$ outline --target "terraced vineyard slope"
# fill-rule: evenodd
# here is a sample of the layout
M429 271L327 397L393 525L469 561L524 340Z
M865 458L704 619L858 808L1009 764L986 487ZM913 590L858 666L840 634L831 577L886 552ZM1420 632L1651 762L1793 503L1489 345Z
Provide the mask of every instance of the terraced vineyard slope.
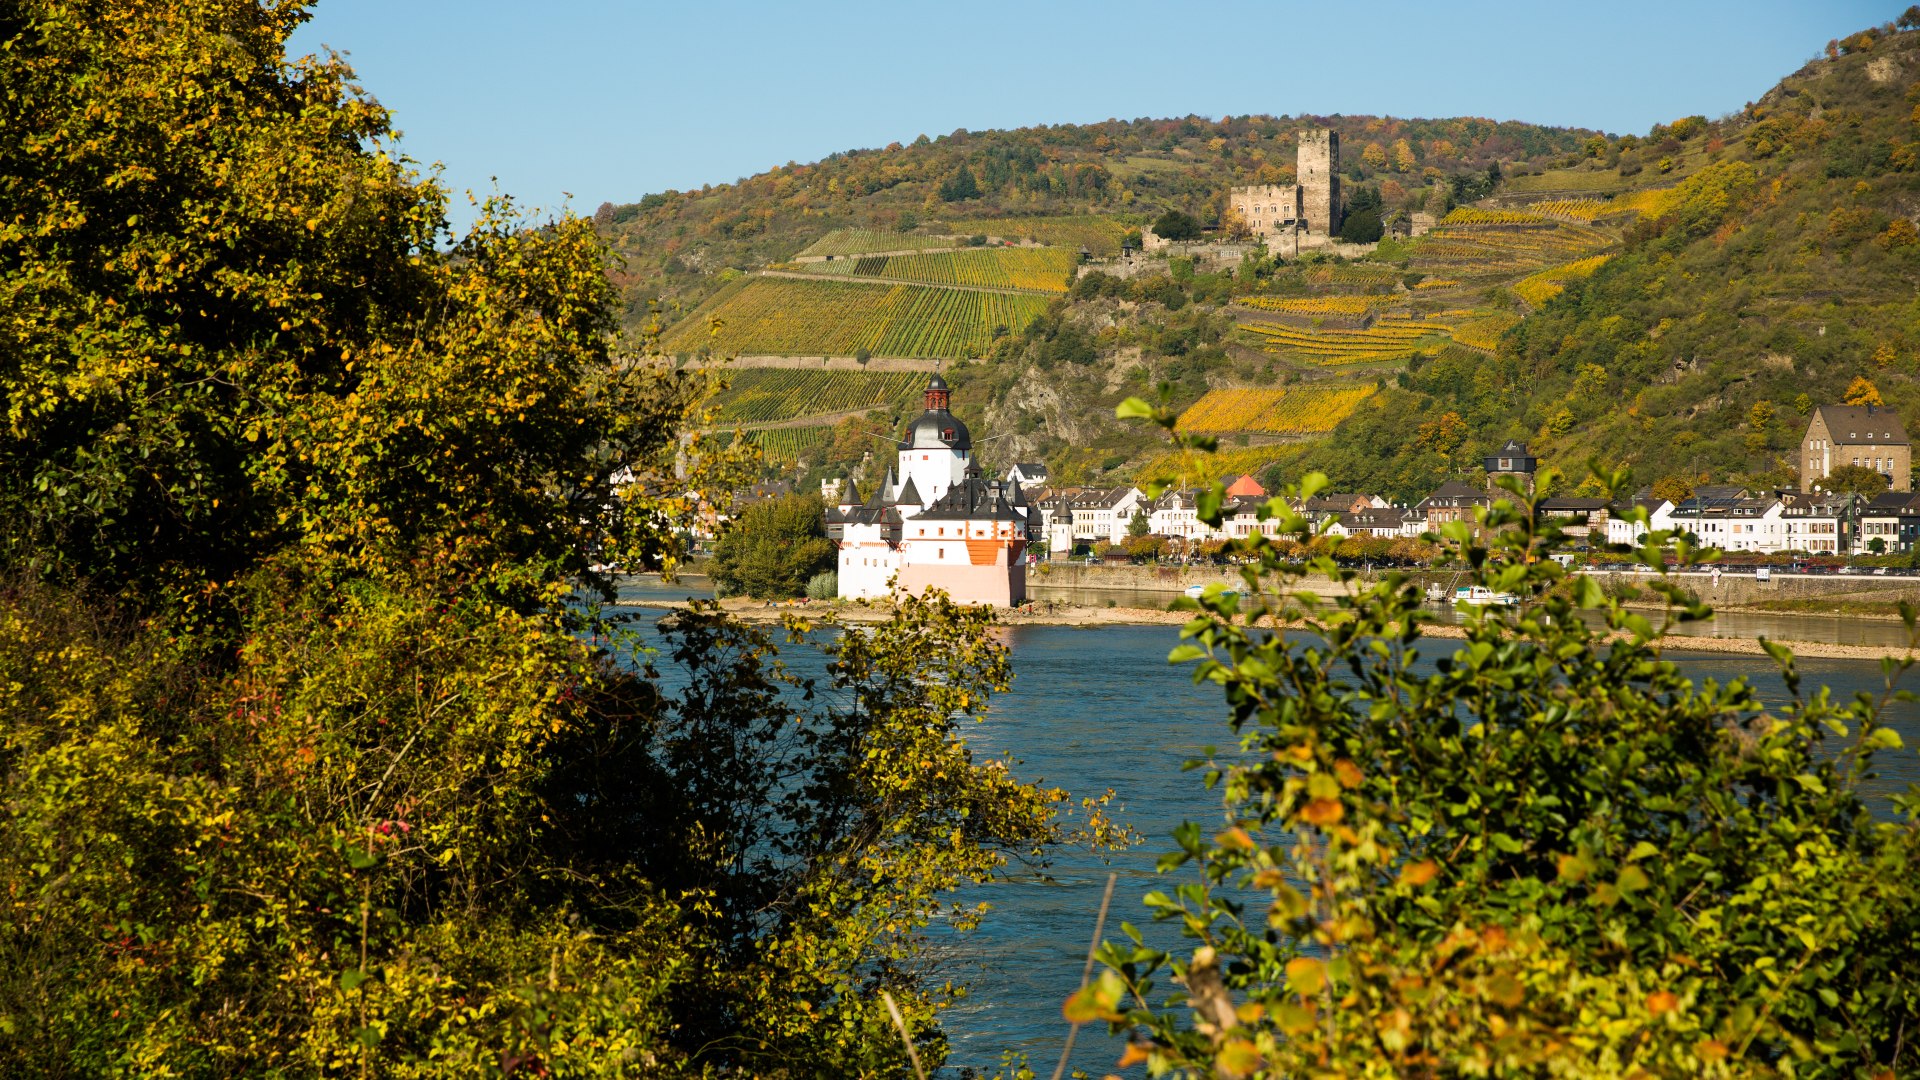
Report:
M890 407L912 397L925 384L926 376L911 372L878 372L814 371L777 368L742 368L727 373L728 388L718 396L720 423L746 425L785 421L803 417Z
M670 330L661 344L670 354L687 355L705 351L724 356L778 355L853 356L863 352L876 356L962 359L985 354L998 334L1017 333L1046 309L1047 299L1043 296L902 285L897 286L791 278L755 277L734 283Z
M1066 249L1005 247L906 255L867 255L819 261L778 264L781 270L831 276L879 277L923 284L939 284L998 289L1015 289L1065 294L1079 257Z
M1202 434L1257 433L1300 436L1329 433L1376 390L1369 384L1319 387L1212 389L1181 414L1176 427L1180 432Z

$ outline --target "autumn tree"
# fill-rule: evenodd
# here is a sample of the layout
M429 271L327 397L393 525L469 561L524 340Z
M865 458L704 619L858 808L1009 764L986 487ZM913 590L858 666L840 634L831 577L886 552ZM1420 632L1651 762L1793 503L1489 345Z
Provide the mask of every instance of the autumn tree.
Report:
M1416 445L1449 458L1463 445L1469 433L1468 425L1458 412L1451 410L1421 424L1415 438Z
M1691 478L1679 475L1669 475L1653 483L1651 490L1652 497L1673 502L1677 504L1691 497L1694 490L1694 483Z
M1884 402L1876 386L1864 376L1856 376L1849 384L1843 396L1843 403L1847 405L1883 405Z
M22 22L0 21L9 48L0 101L0 212L15 225L0 235L8 286L0 296L0 392L11 418L0 434L0 546L6 565L131 595L214 596L268 553L296 544L364 560L442 546L457 566L530 559L585 571L584 552L613 543L614 474L657 466L692 384L664 368L617 362L610 350L613 298L591 223L573 218L523 230L506 202L489 202L464 236L446 235L445 193L378 146L391 136L387 111L348 90L351 72L336 62L286 60L280 42L305 15L293 4L261 8L204 0L184 5L131 4L107 18L67 20L63 3L30 4ZM635 568L668 553L644 543L632 552Z
M289 60L283 49L304 8L249 0L28 0L0 15L0 399L0 517L0 897L0 1073L9 1076L904 1075L908 1058L881 992L895 999L923 1057L942 1057L937 1011L953 997L922 937L956 917L945 897L1061 841L1060 799L975 756L959 729L1007 679L988 615L929 597L864 633L828 641L817 693L777 664L771 638L703 609L642 631L599 611L590 563L669 564L692 517L689 489L712 491L714 447L682 434L708 425L704 379L616 338L608 253L586 219L529 220L495 200L460 234L447 230L445 192L392 153L389 119L338 59Z

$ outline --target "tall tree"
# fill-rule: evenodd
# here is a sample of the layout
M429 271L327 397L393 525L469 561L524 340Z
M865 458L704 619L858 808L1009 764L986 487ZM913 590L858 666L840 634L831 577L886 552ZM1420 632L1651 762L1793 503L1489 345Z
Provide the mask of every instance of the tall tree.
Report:
M679 376L615 365L609 351L613 296L590 224L573 218L522 231L504 202L489 203L465 236L447 236L444 191L383 148L393 136L387 110L349 90L351 72L337 60L289 61L281 42L306 15L298 3L130 2L94 18L50 0L0 24L9 58L0 73L0 250L8 285L0 295L0 394L9 412L0 436L0 555L8 564L112 587L163 584L184 595L226 585L264 554L299 540L358 556L460 540L461 559L474 566L494 556L569 561L605 536L613 473L668 448L672 425L647 422L673 411Z
M1006 677L986 616L939 602L905 604L894 621L832 643L819 697L772 660L770 638L697 610L650 634L596 615L579 589L589 558L660 563L689 517L676 433L704 426L695 384L660 358L615 351L607 253L586 220L526 221L496 202L460 237L444 230L444 194L390 153L387 117L337 60L289 61L283 47L305 9L275 0L25 0L0 13L0 448L0 897L0 1076L902 1075L907 1056L880 993L896 998L922 1054L941 1056L936 1011L951 998L921 938L950 890L1060 840L1059 799L972 755L957 727Z
M751 505L728 528L714 547L711 572L717 585L726 593L764 599L782 599L802 596L808 578L833 567L835 548L825 535L822 499L812 494L791 494Z

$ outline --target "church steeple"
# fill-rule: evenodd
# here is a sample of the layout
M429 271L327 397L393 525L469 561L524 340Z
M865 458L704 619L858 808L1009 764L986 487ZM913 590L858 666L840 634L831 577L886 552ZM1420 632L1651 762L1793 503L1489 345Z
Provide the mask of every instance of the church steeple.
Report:
M924 395L925 408L929 411L947 411L949 407L949 389L941 376L936 373L930 381Z

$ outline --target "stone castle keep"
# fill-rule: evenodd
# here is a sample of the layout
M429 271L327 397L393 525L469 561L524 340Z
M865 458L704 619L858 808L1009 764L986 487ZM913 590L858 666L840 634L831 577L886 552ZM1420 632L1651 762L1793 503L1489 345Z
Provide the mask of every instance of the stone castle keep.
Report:
M1311 129L1299 131L1295 184L1290 186L1268 185L1234 188L1229 192L1229 204L1256 236L1265 241L1270 251L1285 256L1328 245L1339 230L1343 208L1338 175L1339 135L1330 129Z

